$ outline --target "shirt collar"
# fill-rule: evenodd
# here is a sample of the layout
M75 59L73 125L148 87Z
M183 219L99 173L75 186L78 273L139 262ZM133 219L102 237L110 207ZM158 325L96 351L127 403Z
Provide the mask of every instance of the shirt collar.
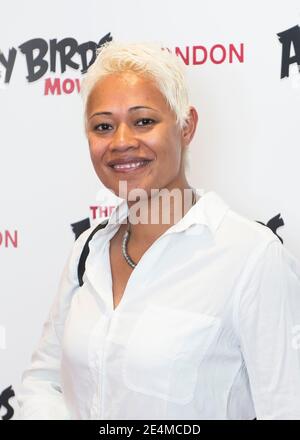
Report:
M194 188L200 197L193 207L191 207L184 217L166 231L165 234L170 233L183 231L193 224L201 224L206 226L210 229L212 233L215 233L229 207L225 201L214 191L206 191L201 188ZM129 210L127 202L124 198L114 209L108 220L108 226L104 229L109 230L117 224L125 223Z

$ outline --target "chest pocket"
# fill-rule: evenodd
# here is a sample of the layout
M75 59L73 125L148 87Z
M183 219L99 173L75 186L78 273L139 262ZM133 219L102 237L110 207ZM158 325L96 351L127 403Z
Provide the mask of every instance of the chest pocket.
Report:
M197 380L197 373L198 367L218 333L220 322L219 318L208 315L173 309L156 305L150 304L141 314L128 340L126 348L123 366L123 378L126 385L129 389L166 400L183 404L192 400Z

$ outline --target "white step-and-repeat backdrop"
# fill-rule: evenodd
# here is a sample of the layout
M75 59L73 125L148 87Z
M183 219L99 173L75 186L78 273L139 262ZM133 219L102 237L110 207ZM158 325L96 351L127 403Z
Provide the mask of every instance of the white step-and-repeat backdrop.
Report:
M18 407L14 395L20 386L21 376L39 339L43 324L56 291L64 263L77 235L91 225L109 214L116 200L105 197L90 160L87 141L84 136L81 99L79 94L82 75L94 58L96 48L108 39L132 41L155 41L175 52L186 64L192 104L197 107L199 114L199 127L190 149L189 181L194 186L218 192L235 210L251 219L268 224L282 239L285 246L300 259L300 153L299 149L300 119L300 0L274 1L268 0L258 3L252 1L154 0L145 3L137 0L103 2L99 0L38 2L33 0L23 2L12 0L1 5L0 50L0 196L0 419L18 419Z

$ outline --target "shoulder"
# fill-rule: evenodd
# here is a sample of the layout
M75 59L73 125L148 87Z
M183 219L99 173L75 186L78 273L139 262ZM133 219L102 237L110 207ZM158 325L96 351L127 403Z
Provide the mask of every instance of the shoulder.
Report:
M244 255L250 253L256 249L266 247L271 241L276 241L281 242L277 235L267 226L249 218L234 210L219 194L214 191L209 191L202 197L203 201L200 205L200 214L204 215L204 220L213 234L216 244L234 252L240 251Z
M282 246L282 244L279 238L269 227L254 220L252 220L229 208L225 215L219 231L222 237L225 242L230 242L232 246L244 252L251 253L260 253L272 243Z
M73 296L79 287L78 270L79 261L85 246L89 238L97 228L100 223L92 225L87 229L81 233L72 245L61 273L58 288L53 302L51 311L53 320L56 323L61 323L63 322Z
M229 208L226 213L221 224L216 233L215 237L215 241L226 257L228 262L236 267L239 274L240 285L248 284L253 276L261 271L263 267L267 268L267 265L275 267L278 264L297 266L297 264L292 263L290 255L286 250L278 236L268 227L254 220L252 220Z
M241 286L244 286L245 291L260 291L264 285L264 290L269 293L278 291L278 295L283 294L288 290L287 283L293 285L291 290L300 293L300 262L282 243L278 236L268 227L255 221L253 221L230 209L229 209L222 225L222 233L223 241L225 236L230 240L230 246L238 257L238 260L243 262L243 267L241 281Z
M82 254L84 250L88 253L89 249L88 246L88 242L97 231L100 227L100 225L105 221L102 221L96 224L93 224L87 229L81 233L73 243L69 251L64 267L62 271L60 285L68 285L69 289L72 287L73 288L78 286L78 265Z

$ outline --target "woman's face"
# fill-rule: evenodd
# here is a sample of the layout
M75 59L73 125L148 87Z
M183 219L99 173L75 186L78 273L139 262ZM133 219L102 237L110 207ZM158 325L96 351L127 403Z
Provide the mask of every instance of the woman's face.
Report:
M157 189L178 187L185 178L182 163L183 140L181 132L175 121L175 114L169 108L163 96L154 83L149 79L129 71L121 74L112 74L102 79L95 85L90 94L87 103L87 133L91 158L96 174L104 185L118 195L119 184L121 180L126 181L128 191L135 188L141 188L147 191L148 197L152 188Z

